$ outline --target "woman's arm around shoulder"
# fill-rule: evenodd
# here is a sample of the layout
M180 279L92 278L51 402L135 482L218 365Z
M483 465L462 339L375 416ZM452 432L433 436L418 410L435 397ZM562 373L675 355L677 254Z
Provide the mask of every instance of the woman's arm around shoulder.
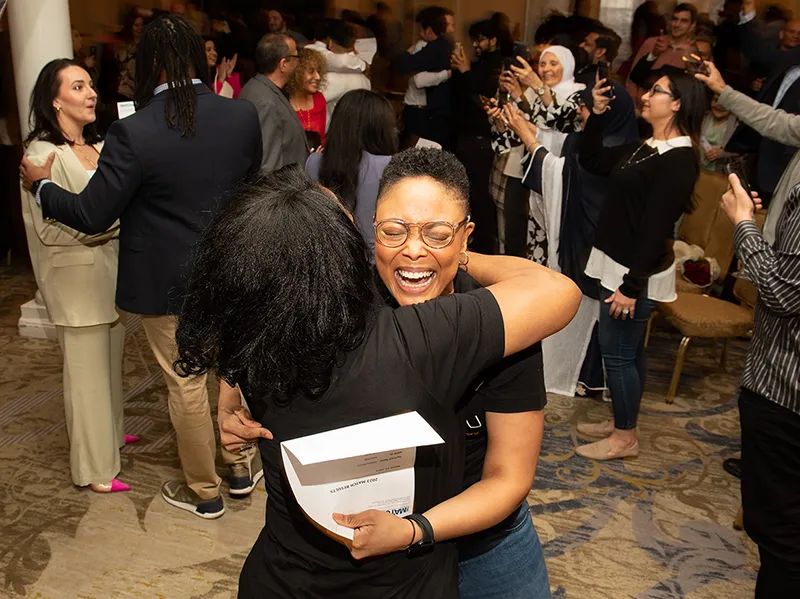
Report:
M513 354L559 331L568 325L576 313L581 300L581 293L575 283L565 276L526 259L508 256L487 256L469 252L468 271L478 283L487 288L495 298L502 314L505 337L504 356Z

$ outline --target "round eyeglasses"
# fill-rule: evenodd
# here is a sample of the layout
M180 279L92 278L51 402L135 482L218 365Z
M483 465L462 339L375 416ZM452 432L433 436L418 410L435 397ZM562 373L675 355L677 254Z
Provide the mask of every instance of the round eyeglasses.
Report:
M405 244L411 233L412 228L418 229L423 243L432 249L442 249L449 246L453 242L456 232L470 221L470 215L457 224L446 221L430 221L422 223L408 223L399 219L390 219L374 222L375 236L376 242L388 248L397 248Z

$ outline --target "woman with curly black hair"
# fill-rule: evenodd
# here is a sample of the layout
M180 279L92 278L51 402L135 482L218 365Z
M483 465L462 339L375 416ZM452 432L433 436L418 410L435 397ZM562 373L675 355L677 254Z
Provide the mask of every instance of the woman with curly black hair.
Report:
M437 528L434 540L417 523L374 509L360 514L374 524L355 525L352 547L348 548L320 532L306 517L294 498L283 471L280 446L283 441L415 410L445 438L445 445L417 448L413 510L421 513L462 491L463 426L455 406L474 376L504 356L518 352L566 325L578 304L579 293L568 279L527 261L513 258L469 255L470 273L487 288L394 309L381 305L375 289L366 243L347 212L331 192L310 180L297 165L289 165L261 179L221 207L200 244L177 334L179 352L178 369L188 374L215 369L230 386L240 385L256 420L269 426L260 440L268 496L266 524L247 559L240 577L239 597L328 597L458 598L457 553L453 543L434 543L465 534L464 522L450 519ZM439 245L457 244L466 253L466 237L464 223L417 222L401 224L409 234ZM234 448L226 418L240 418L243 407L221 403L220 427L223 446ZM369 536L377 523L386 532L379 540ZM411 559L398 551L413 547L418 555ZM462 169L451 176L466 178ZM380 559L353 561L384 554Z

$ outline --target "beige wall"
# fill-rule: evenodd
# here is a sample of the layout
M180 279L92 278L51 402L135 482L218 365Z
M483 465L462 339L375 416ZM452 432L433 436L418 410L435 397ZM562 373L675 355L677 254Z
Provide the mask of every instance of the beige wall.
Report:
M72 25L85 35L95 38L102 32L110 27L120 27L122 18L128 6L138 5L146 8L162 7L165 3L161 0L139 0L132 2L125 0L70 0L70 13ZM167 1L166 5L167 9L171 3Z

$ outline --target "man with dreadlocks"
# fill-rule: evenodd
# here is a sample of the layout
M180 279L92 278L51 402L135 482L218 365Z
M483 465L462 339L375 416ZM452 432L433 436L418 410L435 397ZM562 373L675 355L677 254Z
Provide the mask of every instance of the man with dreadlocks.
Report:
M41 206L45 218L54 219L87 234L105 232L118 218L120 222L120 247L116 299L118 308L141 316L148 341L165 376L169 392L169 409L185 479L163 483L162 495L168 503L206 518L217 518L225 512L219 489L221 481L215 471L216 442L210 413L205 376L179 377L171 367L176 355L175 328L191 260L191 250L215 212L221 198L245 176L260 170L262 146L258 115L251 103L218 97L207 86L207 69L203 42L184 18L168 14L153 21L144 31L138 48L135 91L136 113L111 125L95 172L82 194L71 194L48 180L54 154L40 167L24 159L20 169L24 183L29 185ZM226 461L233 466L232 494L249 494L262 474L258 453L239 456L223 452Z

